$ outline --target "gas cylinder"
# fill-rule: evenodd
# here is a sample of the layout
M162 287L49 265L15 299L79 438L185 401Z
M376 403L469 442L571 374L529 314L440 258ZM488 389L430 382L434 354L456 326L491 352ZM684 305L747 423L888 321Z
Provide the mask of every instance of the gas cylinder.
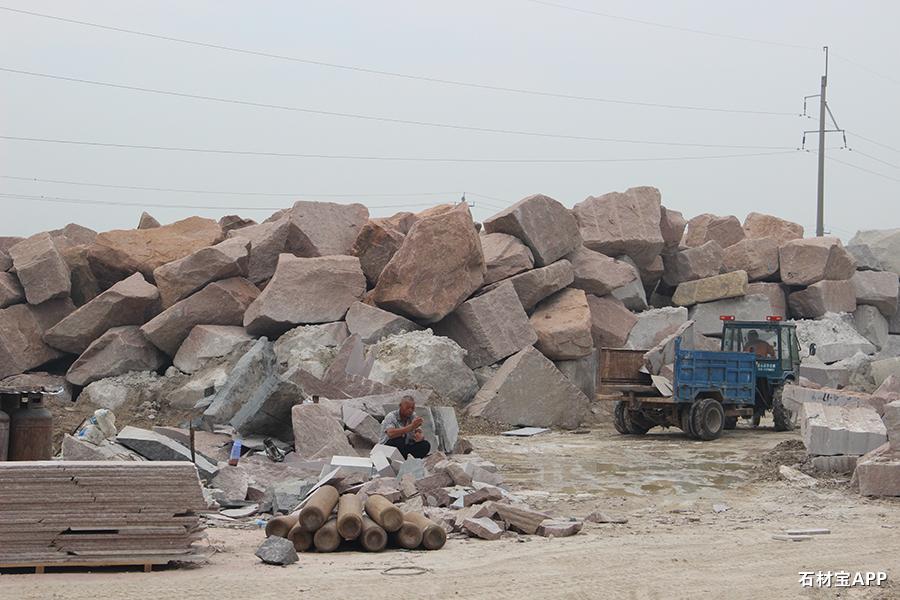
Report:
M4 411L0 410L0 461L6 461L8 456L10 418Z
M41 395L31 395L24 407L13 413L10 419L9 460L16 461L41 460L50 460L52 456L52 414L43 405Z

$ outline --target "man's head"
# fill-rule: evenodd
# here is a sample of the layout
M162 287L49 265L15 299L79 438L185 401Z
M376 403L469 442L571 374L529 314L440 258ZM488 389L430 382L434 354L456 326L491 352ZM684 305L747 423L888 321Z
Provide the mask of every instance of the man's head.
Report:
M415 407L415 399L411 396L404 396L401 400L399 407L399 412L401 417L405 419L410 417L414 413Z
M754 330L750 330L747 334L748 342L755 342L759 340L759 336L758 332Z

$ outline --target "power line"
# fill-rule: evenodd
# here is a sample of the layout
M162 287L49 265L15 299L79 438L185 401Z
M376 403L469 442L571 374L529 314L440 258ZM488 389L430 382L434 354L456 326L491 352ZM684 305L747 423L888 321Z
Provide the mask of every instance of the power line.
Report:
M786 147L768 146L696 143L583 136L532 131L471 126L436 122L411 120L353 113L349 113L248 101L135 86L27 71L4 67L0 67L0 71L16 74L140 92L223 103L288 111L325 116L435 128L498 134L586 141L688 147L747 149L786 149Z
M727 34L651 21L580 8L543 0L523 0L530 3L569 11L639 24L659 28L725 39L729 39L747 42L808 50L815 50L819 48L798 44Z
M855 153L870 159L877 162L896 169L900 169L900 165L883 160L879 158L858 150L851 148L850 150Z
M172 208L181 209L206 210L249 211L262 211L271 212L283 210L283 206L274 207L260 206L219 206L184 204L172 204L144 202L109 201L42 195L33 195L9 193L0 193L0 198L49 202L65 204L136 207ZM427 206L432 206L432 203L406 203L408 204L384 205L372 205L367 207L374 209L383 209L387 208L394 209Z
M17 136L0 135L0 139L16 141L124 149L134 149L249 156L258 156L292 158L346 160L451 163L557 164L643 162L704 160L768 156L799 152L797 148L768 152L762 152L693 156L614 158L535 159L505 158L494 159L484 158L354 155L311 154L267 151L233 150L227 149L131 144Z
M255 56L374 75L492 91L571 100L678 110L718 112L725 113L788 116L796 116L796 113L788 112L703 106L616 99L601 97L560 93L471 82L412 74L308 59L198 41L156 34L29 11L0 6L1 10L73 24L166 41Z
M874 145L887 149L900 154L900 149L894 147L864 136L854 131L847 130L847 134L848 133L856 137L868 142Z
M833 56L859 69L877 77L883 79L896 85L900 85L900 80L879 72L859 62L838 54L836 53L832 53Z
M893 181L900 182L900 178L895 177L871 170L839 159L828 156L828 159L864 172Z

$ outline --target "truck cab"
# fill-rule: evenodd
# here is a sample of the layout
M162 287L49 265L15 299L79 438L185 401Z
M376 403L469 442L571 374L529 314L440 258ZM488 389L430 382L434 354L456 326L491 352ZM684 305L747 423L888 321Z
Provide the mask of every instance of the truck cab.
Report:
M795 381L799 375L800 361L800 349L795 325L784 323L781 317L771 316L764 321L736 321L734 316L724 315L721 318L723 324L721 350L732 352L753 352L756 356L756 401L753 419L754 425L758 425L760 417L767 409L772 411L776 430L782 431L791 429L791 415L784 407L781 400L782 389L785 383Z

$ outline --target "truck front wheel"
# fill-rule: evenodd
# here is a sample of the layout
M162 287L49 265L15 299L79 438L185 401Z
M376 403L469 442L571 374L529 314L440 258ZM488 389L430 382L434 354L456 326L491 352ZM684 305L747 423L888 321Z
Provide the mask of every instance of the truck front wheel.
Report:
M722 434L725 423L725 415L724 410L720 402L713 398L701 398L696 403L692 411L692 421L691 425L694 433L699 439L706 441L717 439Z

